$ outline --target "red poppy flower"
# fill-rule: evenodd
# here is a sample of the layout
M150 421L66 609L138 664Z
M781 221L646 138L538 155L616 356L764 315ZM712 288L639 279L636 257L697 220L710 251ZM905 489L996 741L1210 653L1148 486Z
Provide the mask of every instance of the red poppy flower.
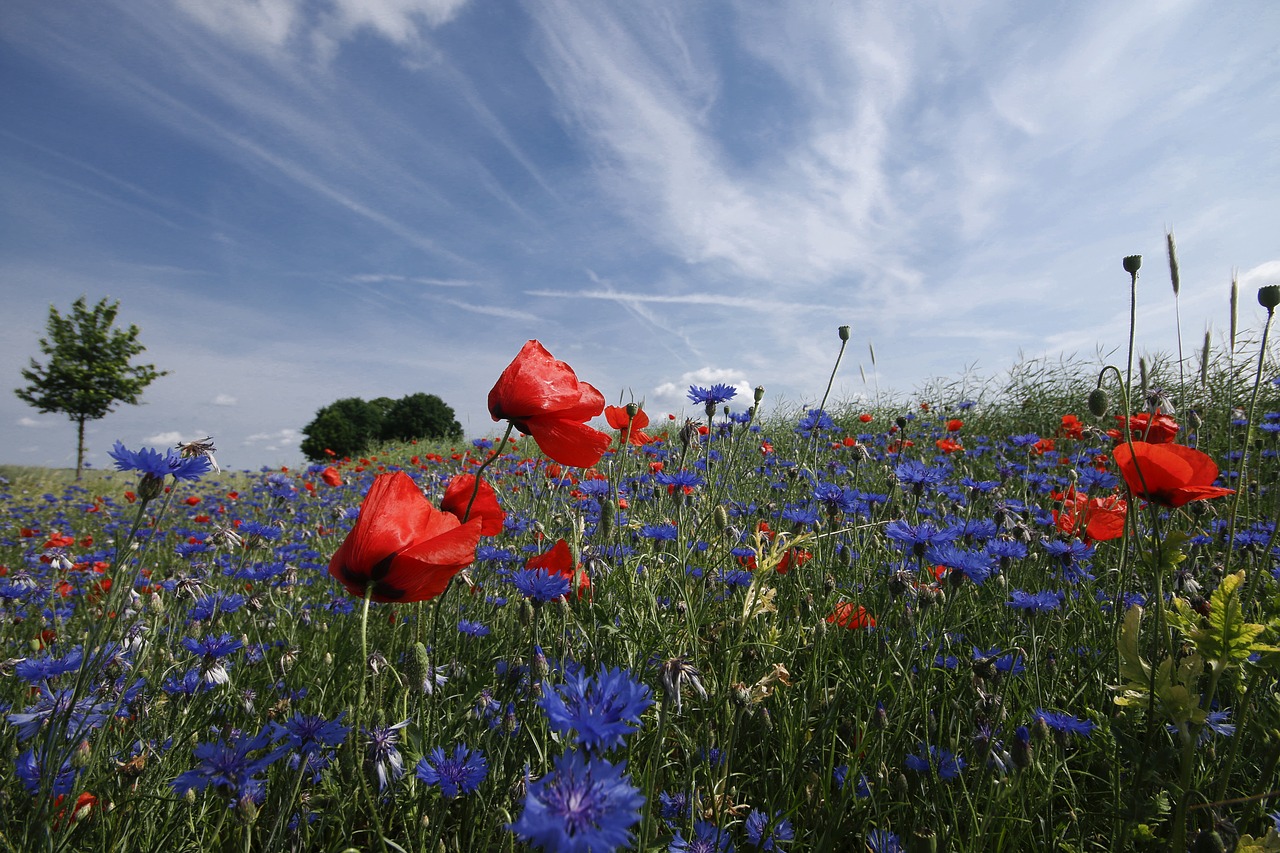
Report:
M1081 530L1085 538L1095 541L1106 541L1122 537L1127 510L1127 502L1115 495L1091 498L1070 488L1063 497L1063 508L1059 511L1054 511L1053 516L1058 530L1069 535Z
M648 416L642 409L637 409L635 417L629 417L626 407L606 406L604 412L607 421L611 427L619 431L618 438L619 445L629 442L634 445L643 445L649 443L653 440L650 436L641 431L650 424Z
M1068 414L1061 417L1060 435L1066 438L1077 439L1082 439L1084 434L1084 425L1075 414Z
M1181 426L1171 417L1165 414L1157 414L1154 419L1147 413L1141 413L1128 418L1128 424L1135 440L1140 440L1153 444L1161 444L1173 442ZM1122 430L1126 420L1124 416L1117 414L1116 419ZM1121 438L1124 434L1118 430L1117 438Z
M866 413L862 413L864 414L860 414L858 418L860 422L865 423L870 423L873 419L873 415Z
M546 570L549 574L557 574L568 578L572 586L576 569L570 549L564 539L558 539L552 549L542 554L529 559L525 564L525 568ZM578 588L578 598L582 598L591 588L590 579L586 571L582 569L579 573Z
M586 421L600 414L604 408L604 396L588 383L580 382L569 364L554 359L538 341L530 339L503 372L488 395L488 405L493 421L508 420L523 433L531 435L542 451L550 458L565 465L589 467L597 463L611 442L609 436L586 425Z
M321 479L327 484L332 487L337 487L343 484L342 478L338 471L333 466L327 466L321 473Z
M851 602L846 601L837 604L835 610L825 619L829 623L833 623L850 630L873 627L877 624L875 618L861 605L856 606Z
M500 504L495 490L487 481L481 479L478 492L475 488L476 479L473 474L460 474L451 479L440 502L440 508L462 520L465 515L468 519L481 519L481 536L493 536L503 532L505 513ZM468 503L472 504L467 514ZM472 502L472 493L476 496Z
M1113 455L1130 490L1136 495L1168 507L1179 507L1192 501L1208 499L1233 494L1235 490L1212 485L1218 476L1218 467L1208 455L1192 448L1170 443L1162 444L1134 441L1131 452L1129 444L1122 443L1113 450Z
M945 454L950 454L964 449L962 444L954 439L947 438L939 439L935 442L938 449Z
M355 525L330 561L329 571L354 596L363 598L369 589L374 602L411 602L431 599L444 591L452 577L473 562L481 531L481 520L475 517L463 525L453 514L440 511L430 504L410 477L403 472L378 475L365 498Z
M956 432L961 430L964 425L962 420L958 419L952 419L947 422L947 432Z

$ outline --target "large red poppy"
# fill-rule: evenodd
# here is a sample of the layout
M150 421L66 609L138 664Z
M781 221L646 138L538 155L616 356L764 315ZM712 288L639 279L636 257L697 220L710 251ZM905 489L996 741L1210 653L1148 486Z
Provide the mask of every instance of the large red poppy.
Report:
M628 442L635 445L643 445L649 443L654 439L641 431L650 424L649 417L642 409L638 409L634 417L629 416L626 407L606 406L604 412L607 421L611 427L619 431L618 440L619 446Z
M589 467L597 463L611 442L610 436L586 425L586 421L600 414L604 407L604 396L590 384L579 381L573 369L567 363L556 360L537 340L529 340L503 372L488 395L488 407L494 421L508 420L523 433L531 435L542 451L554 461L570 466Z
M1134 494L1168 507L1179 507L1189 502L1233 494L1235 490L1212 485L1218 476L1218 467L1208 455L1192 448L1170 443L1162 444L1134 441L1131 449L1127 443L1119 444L1113 451L1113 455L1129 488Z
M454 515L435 509L407 474L399 471L377 476L365 498L355 525L330 561L329 572L354 596L363 598L368 591L372 600L379 602L407 602L427 600L442 594L452 577L473 562L481 531L481 519L476 517L463 524Z
M503 532L505 513L500 504L495 490L486 480L481 479L478 492L476 488L476 476L469 474L460 474L450 479L440 503L440 508L444 511L452 514L460 520L477 518L481 520L481 535L486 536L493 536ZM470 512L466 511L470 502Z

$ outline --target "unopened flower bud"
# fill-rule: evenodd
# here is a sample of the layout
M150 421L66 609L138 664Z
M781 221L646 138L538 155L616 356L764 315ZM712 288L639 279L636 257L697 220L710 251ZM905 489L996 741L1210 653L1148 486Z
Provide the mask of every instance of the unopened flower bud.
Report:
M143 502L148 502L160 496L163 492L164 478L148 473L143 476L139 484L138 495Z
M1257 298L1260 305L1265 308L1270 312L1274 310L1280 303L1280 285L1269 285L1259 289Z
M1123 267L1126 272L1135 276L1141 267L1142 259L1141 255L1126 256L1123 260Z
M762 400L765 394L765 389L763 385L755 386L753 399L756 404L759 404Z
M843 342L847 342L850 337L850 327L847 325L842 325L838 327L839 339Z
M1091 413L1096 417L1103 417L1109 412L1109 401L1108 396L1105 390L1101 388L1096 388L1089 394L1088 401L1088 406Z
M727 510L723 505L717 505L714 510L713 517L716 529L722 532L728 528L729 524Z

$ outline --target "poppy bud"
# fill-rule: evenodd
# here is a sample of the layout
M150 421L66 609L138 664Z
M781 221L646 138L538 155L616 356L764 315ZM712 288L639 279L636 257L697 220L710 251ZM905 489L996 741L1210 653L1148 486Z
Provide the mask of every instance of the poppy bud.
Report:
M1132 275L1136 275L1141 266L1142 259L1141 255L1126 256L1123 260L1123 267L1126 272Z
M728 528L728 516L727 511L723 505L716 505L713 516L716 529L722 532Z
M899 429L905 429L908 422L904 416L900 416L894 420Z
M1101 388L1096 388L1089 394L1088 401L1088 406L1091 413L1096 417L1103 417L1109 412L1109 401L1108 396L1105 390Z
M838 333L839 337L842 342L847 342L850 337L850 327L847 325L842 325L838 327Z
M600 505L600 514L599 521L597 525L597 535L602 538L608 537L612 530L616 512L616 505L613 500L606 499Z
M1280 285L1269 285L1259 289L1257 298L1260 305L1271 312L1280 304Z

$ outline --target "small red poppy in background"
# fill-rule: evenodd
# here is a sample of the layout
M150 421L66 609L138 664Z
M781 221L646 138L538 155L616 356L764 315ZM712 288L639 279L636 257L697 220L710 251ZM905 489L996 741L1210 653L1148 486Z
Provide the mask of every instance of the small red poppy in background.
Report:
M620 446L628 442L634 445L642 445L650 443L653 439L642 430L650 424L648 415L641 409L637 409L634 418L629 415L626 407L606 406L604 412L607 421L611 427L619 431L617 441Z
M964 424L962 420L958 419L952 419L947 422L947 432L958 432L963 428Z
M962 444L958 441L948 438L937 439L935 443L939 451L945 454L950 454L964 449Z
M338 471L332 466L327 466L321 473L321 479L327 484L332 487L340 487L343 483L342 478Z
M863 423L868 423L873 420L873 416L868 413L863 413L858 416L859 421Z
M1061 417L1060 435L1065 438L1078 439L1082 439L1084 434L1084 425L1075 414L1068 414Z
M586 425L586 421L600 414L604 408L604 396L591 385L580 381L569 364L555 359L537 340L529 340L503 372L488 396L488 406L493 421L508 420L523 433L531 435L542 451L553 460L566 465L589 467L597 463L612 441L608 435Z
M444 511L450 513L462 521L465 515L467 520L476 519L481 520L481 536L493 536L502 532L505 520L505 513L500 504L495 490L488 482L482 479L476 492L476 476L469 474L461 474L450 479L440 503L440 508ZM466 512L470 502L470 513Z
M1171 417L1163 413L1157 414L1154 419L1147 413L1141 413L1128 418L1128 425L1135 441L1141 440L1153 444L1161 444L1173 442L1180 428L1179 424ZM1108 432L1111 436L1119 440L1123 438L1123 429L1126 419L1123 415L1116 415L1116 420L1120 425L1120 429Z
M837 604L833 613L826 617L826 621L851 630L876 626L876 620L862 605L855 606L852 602L845 601Z
M1063 509L1053 511L1053 517L1058 530L1067 534L1082 533L1085 538L1095 541L1106 541L1122 537L1127 510L1127 502L1115 495L1091 498L1076 491L1073 486L1063 495Z
M524 564L526 569L539 569L568 578L572 586L576 568L571 551L564 539L558 539L552 549L544 553L531 558ZM579 573L578 588L578 598L580 599L590 591L591 585L590 579L586 571L582 569Z
M1136 495L1167 507L1180 507L1189 502L1214 498L1235 493L1232 489L1212 485L1218 476L1218 467L1211 457L1195 449L1171 443L1154 443L1133 441L1131 451L1129 443L1120 443L1113 451L1113 455L1130 490Z
M440 595L447 587L453 576L473 562L481 531L481 520L475 517L463 525L454 515L435 509L407 474L399 471L377 476L364 500L356 523L330 561L329 572L354 596L362 598L369 592L371 600L379 602L407 602L427 600Z

